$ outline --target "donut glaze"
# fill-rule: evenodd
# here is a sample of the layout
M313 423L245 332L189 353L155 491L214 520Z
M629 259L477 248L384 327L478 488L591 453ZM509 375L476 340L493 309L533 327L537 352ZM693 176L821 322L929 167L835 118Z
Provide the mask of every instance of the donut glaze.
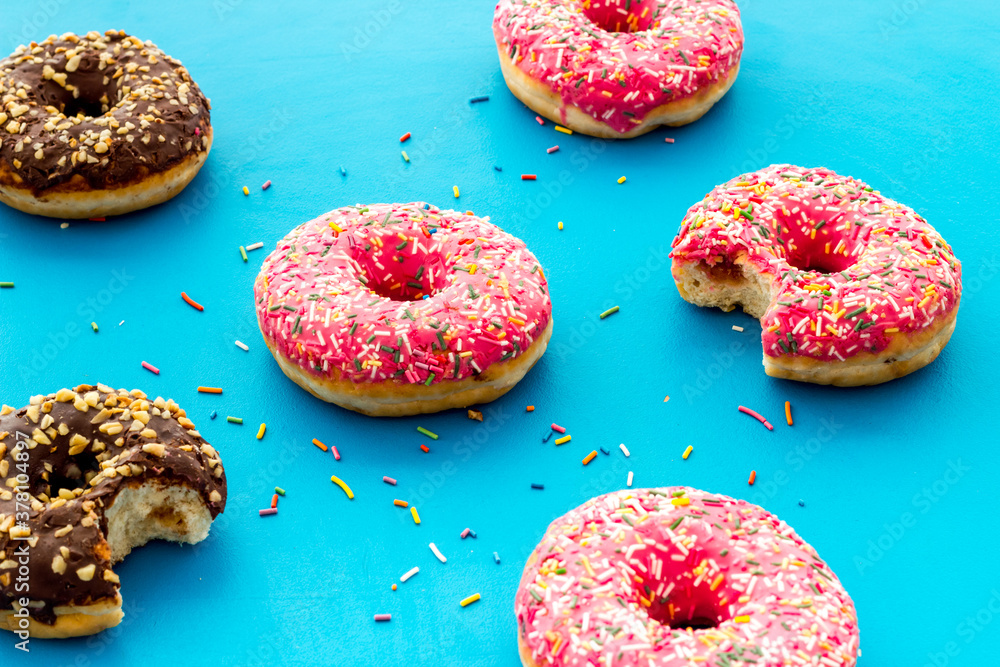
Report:
M673 271L683 297L703 305L717 305L727 310L736 305L728 298L692 297L691 282L683 273L695 267L721 292L739 287L741 281L759 282L764 293L762 300L744 299L741 303L746 311L761 320L765 363L791 367L798 360L828 364L875 362L889 365L906 356L911 342L940 330L950 336L961 295L961 267L951 248L931 225L912 209L887 198L860 180L840 176L827 169L810 169L787 165L777 165L738 177L712 190L703 200L689 209L673 245Z
M489 222L486 218L436 208L424 203L366 205L340 208L301 225L288 234L265 261L255 284L256 311L263 335L275 352L318 379L347 380L360 387L430 387L474 378L493 365L519 358L551 324L551 305L546 280L540 264L522 242Z
M553 522L527 563L515 601L522 660L528 666L680 667L753 664L759 667L794 665L855 666L860 643L854 604L831 569L788 525L756 505L683 486L657 489L629 490L598 496Z
M528 77L546 87L562 101L559 122L567 123L567 108L574 107L621 135L633 131L654 109L692 97L711 86L735 76L743 48L743 35L738 7L730 0L584 0L499 0L492 25L502 60L506 58Z

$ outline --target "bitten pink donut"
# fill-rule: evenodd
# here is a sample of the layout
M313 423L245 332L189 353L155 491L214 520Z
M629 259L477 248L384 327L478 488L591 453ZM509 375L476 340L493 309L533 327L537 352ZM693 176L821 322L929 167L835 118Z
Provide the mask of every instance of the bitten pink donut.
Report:
M319 398L368 415L393 416L430 412L492 401L510 390L544 353L552 330L551 304L543 269L524 243L483 218L415 203L343 207L300 226L286 236L264 263L254 286L258 321L268 347L287 376Z
M859 656L859 631L853 602L830 567L786 523L759 507L746 502L685 487L613 492L593 499L553 522L527 562L515 600L520 652L523 664L529 667L682 667L822 665L852 667Z
M641 135L661 125L683 125L699 119L729 90L737 76L744 42L739 11L733 0L548 0L500 0L495 11L493 29L504 77L513 94L535 112L584 134L609 138L626 138Z
M693 304L731 310L737 305L761 321L765 371L770 376L816 383L849 386L881 383L918 370L935 359L953 334L961 293L961 265L939 233L912 209L887 198L861 181L820 168L775 165L717 187L688 211L674 243L672 272L681 296Z

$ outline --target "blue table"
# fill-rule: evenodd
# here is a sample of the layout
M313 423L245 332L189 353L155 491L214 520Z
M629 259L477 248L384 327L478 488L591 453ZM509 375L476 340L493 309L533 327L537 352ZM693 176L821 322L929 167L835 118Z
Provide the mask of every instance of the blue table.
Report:
M223 456L230 484L229 505L204 543L193 548L157 542L135 552L119 567L127 617L121 626L89 639L31 642L30 657L13 650L13 635L0 638L2 664L241 664L518 665L512 600L525 558L551 520L596 494L622 488L631 469L637 485L686 484L753 500L784 518L828 560L856 601L862 633L863 665L993 665L1000 636L997 512L996 361L998 258L996 79L1000 69L1000 12L992 1L910 0L791 4L762 0L743 2L747 45L739 82L714 111L694 125L617 143L555 133L511 96L500 76L491 30L491 2L271 3L229 0L146 3L43 1L7 7L0 36L3 49L54 33L123 27L182 59L213 103L215 146L203 171L181 195L164 206L100 223L60 224L0 208L0 280L17 284L0 292L0 401L20 406L33 394L96 381L176 398ZM250 289L264 256L291 227L339 205L412 200L474 210L526 240L550 277L556 326L549 352L518 387L485 410L482 425L459 411L418 418L372 420L317 401L284 378L258 334ZM742 314L696 309L678 299L665 255L686 209L717 183L772 162L823 165L860 178L921 212L952 243L965 269L965 291L956 335L937 362L912 376L878 387L844 390L772 380L762 373L757 322ZM552 421L567 426L574 440L562 448L540 442ZM258 518L277 484L288 490L277 517ZM772 433L736 410L739 403L755 408L777 425ZM340 462L309 444L314 437L339 447ZM418 527L393 498L414 503L424 520ZM352 502L328 480L335 473L357 493ZM584 468L580 458L603 445L612 451ZM414 565L422 571L394 592L390 585ZM244 264L237 246L265 242ZM182 290L206 306L200 314L180 300ZM401 160L399 137L408 131L410 163ZM223 396L197 394L198 384L224 387ZM783 424L784 401L793 403L795 426ZM483 600L463 609L457 602L477 591ZM441 565L427 546L432 541L449 559ZM139 367L144 359L163 371L156 377ZM433 442L416 432L419 425L441 435ZM621 311L601 322L597 315L614 304ZM264 441L254 439L260 422L269 425ZM375 613L392 613L392 622L375 624ZM467 526L479 537L459 539Z

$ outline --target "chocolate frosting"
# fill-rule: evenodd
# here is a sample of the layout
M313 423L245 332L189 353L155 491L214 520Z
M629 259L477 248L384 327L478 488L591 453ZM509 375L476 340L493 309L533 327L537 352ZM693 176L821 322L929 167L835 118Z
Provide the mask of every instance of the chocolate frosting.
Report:
M189 156L209 150L211 132L210 104L180 62L168 56L150 42L143 42L119 30L78 36L71 33L22 46L0 63L0 184L29 188L36 194L49 190L110 189L134 183L153 173L166 171ZM76 174L86 182L70 182Z
M85 605L117 599L118 579L111 570L111 550L105 538L108 528L105 513L125 486L156 481L167 486L184 485L199 493L213 519L224 510L227 492L226 477L218 454L201 436L176 403L160 398L151 401L140 391L115 390L102 385L83 385L45 396L33 397L29 406L18 410L3 405L0 415L0 610L13 608L13 603L27 596L31 601L31 617L49 625L56 621L54 608L61 605ZM27 542L29 551L27 580L29 591L17 591L19 561L17 553Z

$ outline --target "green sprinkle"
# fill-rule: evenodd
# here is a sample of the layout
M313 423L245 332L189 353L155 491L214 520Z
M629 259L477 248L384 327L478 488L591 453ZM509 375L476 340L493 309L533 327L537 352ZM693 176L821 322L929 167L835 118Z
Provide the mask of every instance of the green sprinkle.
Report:
M600 314L600 319L604 319L609 316L618 312L620 310L619 306L615 306Z
M14 288L15 284L12 282L0 282L0 288Z
M424 383L426 387L427 386L430 386L435 378L436 374L432 372ZM437 437L438 436L433 436L436 441Z
M242 425L243 423L243 419L241 418L229 416L228 415L227 420L230 423L238 424Z
M283 488L275 486L275 491L278 495L285 496L286 492Z
M95 323L97 322L92 322L91 325L92 329L96 334L99 330L98 325Z
M423 427L417 427L417 431L426 436L434 440L438 440L439 436ZM431 378L434 378L433 374L431 374Z
M243 260L245 263L248 262L248 257L244 246L239 246L239 250Z
M856 317L861 314L867 311L867 307L863 306L854 311L851 312L846 315L846 318L850 319Z

